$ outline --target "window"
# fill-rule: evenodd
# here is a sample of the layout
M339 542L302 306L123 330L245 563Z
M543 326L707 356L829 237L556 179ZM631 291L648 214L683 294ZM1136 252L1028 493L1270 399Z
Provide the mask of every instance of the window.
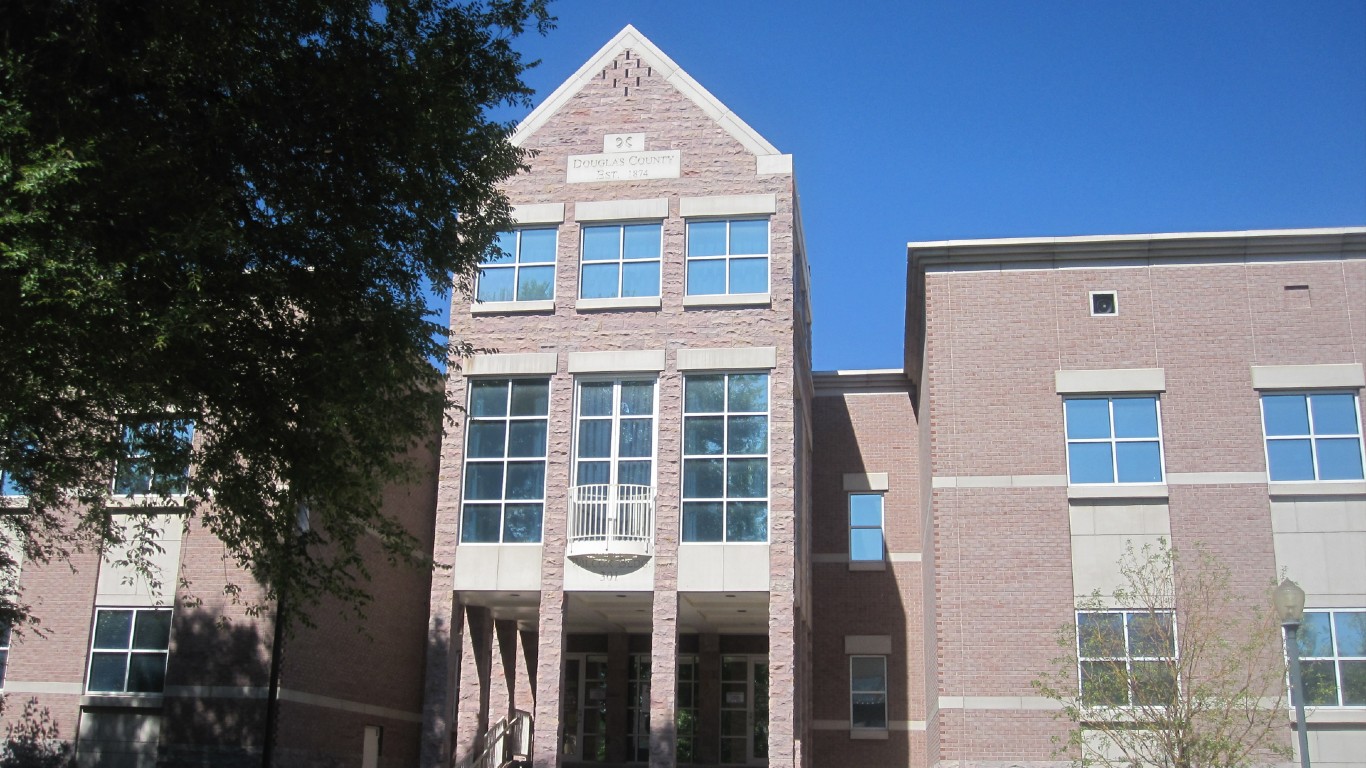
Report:
M696 731L698 719L699 673L697 656L679 655L678 659L677 672L676 725L676 756L678 764L692 764L695 759Z
M1311 706L1366 706L1366 610L1346 611L1306 611L1297 634L1302 666L1302 676L1306 703Z
M1265 394L1261 397L1269 477L1270 481L1359 480L1363 478L1361 425L1356 394L1347 392Z
M1158 402L1155 396L1070 397L1064 400L1069 480L1072 484L1125 483L1158 483L1163 481L1163 475Z
M159 693L163 691L170 635L172 612L168 609L117 609L99 608L96 612L87 688L89 693Z
M629 661L627 703L627 740L630 747L629 760L649 763L649 733L651 658L650 654L632 654Z
M617 380L612 381L581 381L579 385L576 419L575 484L579 486L605 484L653 487L655 380Z
M3 689L11 641L11 628L8 624L0 625L0 689Z
M12 474L4 470L0 470L0 496L20 496L25 494L15 481Z
M187 490L194 422L184 419L141 421L125 425L123 439L123 455L117 462L113 484L115 493L128 496L154 494L164 496L184 494Z
M849 555L851 561L882 561L884 557L883 518L883 496L879 494L854 493L849 495L849 520L850 528Z
M762 542L768 539L768 374L759 373L685 376L684 393L683 542Z
M689 221L687 228L687 295L762 293L768 293L769 241L769 221L764 220Z
M461 543L536 543L541 541L544 497L549 379L472 379L470 384L461 533Z
M1117 315L1117 294L1113 291L1093 291L1089 293L1090 298L1091 310L1091 316L1112 316Z
M582 268L580 284L580 298L588 299L599 298L656 297L660 296L660 263L662 228L660 223L584 226L582 230Z
M887 729L888 725L887 716L887 680L885 656L850 656L851 728Z
M554 293L557 230L553 228L521 229L499 234L496 249L489 252L481 264L476 299L481 302L533 301L553 299Z
M1103 611L1077 613L1079 675L1083 705L1092 706L1163 705L1176 695L1175 665L1176 641L1172 612L1168 611Z

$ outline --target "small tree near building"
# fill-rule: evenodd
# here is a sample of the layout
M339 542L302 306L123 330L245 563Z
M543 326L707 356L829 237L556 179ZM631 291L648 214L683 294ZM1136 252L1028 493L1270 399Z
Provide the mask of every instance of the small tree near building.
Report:
M1059 631L1060 656L1055 670L1034 680L1036 691L1061 705L1060 716L1072 722L1066 738L1058 737L1058 753L1080 766L1191 768L1242 768L1276 763L1291 757L1280 628L1271 615L1269 593L1260 604L1233 590L1229 568L1199 545L1186 557L1160 539L1136 549L1131 543L1119 561L1120 585L1109 595L1096 592L1078 601L1075 624Z

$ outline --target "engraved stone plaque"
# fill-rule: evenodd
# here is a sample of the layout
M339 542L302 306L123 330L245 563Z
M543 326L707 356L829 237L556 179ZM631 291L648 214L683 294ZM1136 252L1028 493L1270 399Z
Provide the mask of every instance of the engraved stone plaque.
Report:
M568 157L567 182L572 183L670 178L680 178L681 154L679 150L616 152L591 155L572 155Z

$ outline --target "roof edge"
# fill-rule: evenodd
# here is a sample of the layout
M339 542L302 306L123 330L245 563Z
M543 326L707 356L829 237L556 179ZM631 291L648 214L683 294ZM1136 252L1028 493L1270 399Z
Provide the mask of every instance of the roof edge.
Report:
M515 128L510 138L512 144L519 146L542 126L590 80L622 51L628 49L640 55L662 74L668 82L718 123L724 130L755 155L776 155L783 154L703 87L657 46L629 23L537 106Z

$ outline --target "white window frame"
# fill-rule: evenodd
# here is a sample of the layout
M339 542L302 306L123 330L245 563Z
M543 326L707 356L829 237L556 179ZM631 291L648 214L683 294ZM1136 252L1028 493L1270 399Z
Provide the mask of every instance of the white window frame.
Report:
M1116 290L1098 290L1088 292L1088 310L1091 317L1115 317L1119 315L1118 294ZM1095 297L1098 295L1110 295L1113 299L1114 311L1109 313L1099 313L1095 311Z
M772 289L772 225L771 216L745 216L690 218L686 220L684 287L684 295L692 297L758 294L769 293ZM762 254L733 254L729 253L731 224L738 221L765 221L767 250ZM692 293L688 284L688 271L694 262L719 261L723 262L725 278L725 289L719 293ZM765 262L765 283L762 291L735 292L730 288L730 268L732 260L756 260L762 258ZM690 247L693 224L724 223L726 231L725 240L726 244L725 253L702 256L690 256Z
M579 273L578 300L583 301L640 300L657 299L662 296L664 244L663 239L663 220L652 220L611 221L584 223L580 226L579 249ZM625 229L629 227L646 226L658 226L660 238L658 256L650 258L626 258L625 253ZM654 262L658 267L658 281L653 294L633 296L623 295L625 265ZM616 264L618 277L615 295L602 297L584 297L584 271L588 265ZM608 229L615 228L618 232L617 256L615 260L602 259L590 260L585 258L587 231L591 229Z
M643 461L644 457L620 457L620 425L623 419L621 412L621 384L626 383L650 383L652 387L651 440L651 464L650 487L657 487L659 467L659 431L660 411L658 375L652 373L628 374L576 375L573 407L570 473L570 486L578 486L579 450L579 428L582 417L580 413L583 384L612 383L612 397L611 412L610 416L590 416L585 418L594 421L610 421L612 426L609 456L585 459L596 462L607 461L609 466L609 484L620 484L618 466L621 461ZM642 416L630 416L629 419L644 420Z
M1318 707L1332 707L1336 709L1366 709L1366 703L1358 704L1343 704L1342 661L1358 662L1366 666L1366 656L1344 656L1339 649L1339 633L1337 627L1339 614L1360 614L1366 617L1366 609L1315 608L1305 610L1305 616L1312 614L1329 614L1332 656L1313 656L1301 652L1301 662L1333 662L1337 697L1337 704L1306 703L1307 706ZM1300 632L1303 632L1304 623L1301 621Z
M1109 394L1105 393L1085 394L1067 394L1062 397L1064 422L1063 434L1066 448L1066 474L1069 486L1098 487L1123 486L1150 486L1166 483L1165 454L1161 398L1159 393ZM1114 400L1130 400L1141 399L1154 401L1157 437L1120 438L1115 436ZM1110 436L1106 438L1068 438L1067 402L1080 400L1105 400L1107 404ZM1159 465L1159 479L1149 481L1119 481L1119 462L1117 446L1122 443L1148 443L1157 442ZM1106 444L1110 445L1111 468L1113 480L1108 482L1078 482L1073 480L1071 458L1073 444Z
M182 499L187 495L190 481L192 477L192 463L188 456L185 467L177 475L183 479L183 489L163 495L155 490L155 485L160 481L154 469L149 467L148 491L128 493L119 490L121 469L125 464L145 460L148 454L135 452L132 440L133 431L145 425L156 425L158 431L179 422L186 425L188 430L188 440L186 448L192 451L197 429L197 425L194 419L169 413L163 416L130 417L120 421L120 456L115 462L109 486L114 497L126 499L149 499L153 498L177 500Z
M468 378L466 397L466 422L460 497L460 546L496 545L505 546L539 546L543 543L546 509L546 473L549 467L549 419L550 403L553 396L553 379L548 376L514 376L506 377L491 376ZM539 503L541 507L541 532L534 542L504 542L506 530L506 508L510 504L528 504ZM546 422L546 456L538 457L508 456L508 437L512 422L523 422L542 421ZM512 462L525 463L538 460L542 463L542 485L539 499L511 499L506 499L507 466ZM503 490L499 499L467 499L465 490L471 465L500 463L503 467ZM547 413L542 416L511 416L512 383L519 382L545 382L547 389ZM502 458L471 457L469 443L472 423L501 421L504 425L504 454ZM472 505L493 505L499 505L499 532L497 541L466 541L466 507ZM486 384L492 382L504 382L506 405L503 416L491 417L477 417L472 414L473 392L476 384Z
M91 626L84 688L87 694L121 696L158 695L164 692L166 662L169 657L170 638L174 628L174 616L171 608L163 606L96 606ZM133 654L160 654L162 663L162 690L152 691L128 691L129 670ZM138 615L142 613L164 613L170 615L172 623L168 632L166 649L137 649L133 648ZM95 647L99 617L102 612L131 612L128 647L121 649ZM91 689L91 679L96 653L108 655L121 653L124 657L123 689L115 691Z
M885 524L885 491L851 491L846 493L847 499L847 514L849 533L848 541L849 547L849 559L851 563L866 563L885 562L887 550ZM878 522L876 526L868 525L856 525L853 519L853 506L854 498L863 496L876 497L878 501ZM874 558L855 558L854 530L878 530L880 544L878 556Z
M1306 389L1264 390L1259 393L1259 410L1263 432L1263 444L1268 482L1277 484L1361 482L1364 478L1353 478L1321 480L1318 452L1318 440L1325 438L1355 438L1362 463L1364 476L1366 476L1366 448L1363 444L1360 395L1355 389ZM1267 435L1265 397L1288 396L1305 396L1309 433L1302 435ZM1272 480L1270 445L1272 441L1308 440L1310 445L1311 461L1314 477L1310 479L1294 480ZM1341 434L1327 433L1320 435L1315 433L1312 398L1318 395L1344 395L1351 395L1353 401L1355 434Z
M12 627L8 624L0 624L0 691L3 691L7 670L9 653L11 649L12 639Z
M849 672L849 698L850 728L855 731L887 731L889 726L888 693L889 676L887 656L875 654L854 654L849 656L848 668ZM883 688L879 691L855 691L854 686L854 665L857 660L871 659L880 661L882 665ZM880 695L882 699L883 715L882 720L884 725L880 726L855 725L854 702L855 695Z
M688 371L684 376L683 428L679 434L681 462L679 488L680 509L679 522L680 526L679 537L680 544L766 544L771 540L772 524L772 409L772 373L767 370L708 371ZM720 503L722 507L722 535L720 541L687 541L684 537L684 520L683 505L690 502ZM732 502L761 502L765 504L765 537L758 541L729 541L728 536L728 504ZM727 488L730 459L761 459L765 461L766 473L765 496L761 498L739 497L732 499ZM762 415L766 418L766 451L762 454L730 454L729 449L729 417L734 416L751 416ZM686 466L687 459L722 459L722 497L688 497L684 494ZM723 425L722 452L718 454L687 454L685 434L687 418L691 417L720 417ZM765 379L765 401L768 407L764 412L730 411L729 386L730 376L763 375ZM724 410L719 412L706 411L688 412L686 401L687 380L691 378L704 378L720 376L723 381Z
M1075 610L1074 627L1076 638L1078 699L1088 708L1096 709L1113 708L1120 709L1137 706L1154 706L1135 703L1134 678L1134 664L1158 662L1175 666L1174 662L1180 649L1179 631L1174 610L1168 609L1155 610L1149 609L1118 608L1101 610L1079 609ZM1084 703L1084 690L1083 665L1088 662L1115 663L1123 661L1126 686L1126 705ZM1081 620L1082 615L1117 615L1122 615L1121 630L1124 643L1124 656L1083 656ZM1130 644L1129 629L1132 618L1140 616L1165 616L1171 626L1172 656L1135 656ZM1182 681L1178 679L1174 683L1180 687Z
M512 262L492 264L481 260L477 274L474 296L477 303L484 272L490 270L509 270L513 271L512 298L505 300L486 300L482 303L519 303L524 304L543 301L554 301L558 274L558 225L527 225L515 227L507 232L514 237L514 248L511 254ZM548 262L522 262L522 241L523 233L529 231L554 231L554 244L552 248L552 260ZM521 273L523 268L542 268L549 267L551 272L550 296L539 299L519 299L518 295L521 282Z

